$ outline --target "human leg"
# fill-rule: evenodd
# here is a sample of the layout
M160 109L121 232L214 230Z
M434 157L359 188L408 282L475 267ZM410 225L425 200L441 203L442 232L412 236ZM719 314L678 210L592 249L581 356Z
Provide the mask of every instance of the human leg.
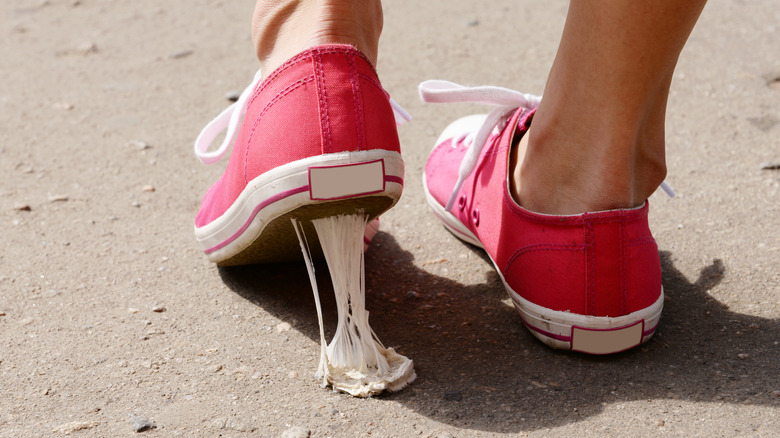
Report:
M513 195L520 204L532 211L551 214L569 214L639 206L654 192L665 177L664 123L668 93L677 59L706 1L647 0L635 1L612 0L595 2L572 0L560 46L546 85L543 100L534 118L534 123L515 156L513 168Z
M225 174L206 192L195 222L195 236L209 259L222 265L232 265L299 260L302 252L313 287L319 317L322 345L318 376L332 388L358 396L367 396L400 389L416 378L412 362L379 342L369 324L365 307L364 250L379 225L371 220L397 203L403 187L404 169L396 128L397 120L406 114L389 99L374 70L381 19L380 1L349 0L269 1L258 1L252 29L262 69L236 102L205 128L196 142L196 155L209 165L233 147ZM325 342L319 296L311 258L320 249L327 262L338 307L338 324L334 339L329 345ZM211 143L223 128L228 128L224 144L215 151L208 151Z
M650 339L657 326L664 302L657 246L648 227L648 198L665 177L663 125L668 91L676 59L704 3L679 5L674 2L572 2L562 42L542 100L496 87L463 88L454 84L435 81L421 84L421 95L425 101L447 102L462 99L497 105L488 117L462 119L446 128L426 164L424 186L430 206L457 237L484 248L494 263L525 325L540 339L552 347L602 354L626 350Z

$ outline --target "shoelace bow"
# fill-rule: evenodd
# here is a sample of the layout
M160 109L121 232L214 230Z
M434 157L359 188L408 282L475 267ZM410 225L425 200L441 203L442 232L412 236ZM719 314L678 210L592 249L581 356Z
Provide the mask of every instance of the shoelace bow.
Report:
M453 145L465 140L471 143L459 167L458 178L447 203L445 209L450 211L465 180L474 171L480 154L494 129L502 130L507 121L518 108L534 109L540 104L541 97L516 91L501 87L489 86L467 87L449 81L437 80L431 80L420 83L419 88L419 93L423 102L432 103L478 103L490 105L494 107L487 116L480 129L474 133L462 134L452 139Z
M248 102L257 85L262 79L260 70L258 70L251 84L244 89L237 101L230 105L215 118L205 126L195 141L194 148L195 154L202 163L209 165L218 162L230 148L233 144L238 128L247 109ZM400 125L411 120L411 115L392 99L389 99L396 120L396 124ZM208 151L216 138L226 129L227 132L220 147L213 151Z
M477 103L490 105L495 107L487 116L479 130L475 132L458 134L452 140L453 147L462 141L467 143L468 149L459 167L458 178L445 207L447 211L451 210L466 178L474 171L481 152L494 130L501 131L507 122L518 108L536 109L541 101L541 96L532 95L501 87L489 86L466 87L452 82L440 80L429 80L419 84L419 93L423 102L430 103ZM674 197L675 193L665 181L660 186L668 196Z

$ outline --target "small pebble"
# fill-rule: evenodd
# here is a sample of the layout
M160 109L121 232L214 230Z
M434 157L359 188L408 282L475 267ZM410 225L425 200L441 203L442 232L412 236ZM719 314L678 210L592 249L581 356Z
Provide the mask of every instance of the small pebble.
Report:
M132 314L135 314L139 312L139 309L135 308L128 308L127 311Z
M228 419L225 424L224 429L231 429L240 432L253 432L257 429L250 424L244 423L235 419Z
M469 21L467 24L468 27L475 27L479 25L479 20L477 19L476 19Z
M227 422L227 418L222 417L224 418L218 418L212 421L211 425L215 428L220 429L225 429L226 424Z
M240 97L241 93L241 91L234 90L226 93L225 96L226 99L232 102L236 102Z
M765 80L767 85L771 88L777 87L780 86L780 71L773 71L768 73L763 76Z
M454 390L456 391L449 391L445 393L445 400L452 401L458 401L458 402L462 400L462 395L460 391Z
M153 328L146 331L145 335L149 336L156 335L164 335L165 333L166 332L160 329Z
M193 54L195 52L194 51L190 49L185 49L187 50L183 50L176 52L172 53L168 56L172 59L179 59L187 57Z
M129 420L132 427L135 432L142 432L148 430L153 429L157 427L155 423L142 416L138 415L132 415Z
M665 421L663 420L658 420L657 422L657 426L660 427L666 426L665 425Z
M167 310L165 306L161 305L154 305L156 306L152 307L152 311L158 313L162 313L166 311Z
M426 261L422 263L422 266L425 266L435 264L443 263L447 261L447 259L445 258L440 258L438 259L434 259Z
M61 433L66 435L70 435L71 433L79 431L84 430L92 429L98 426L98 422L81 422L77 421L74 422L63 424L53 428L52 431L55 433Z
M29 204L23 203L18 203L14 205L14 209L18 211L31 211L31 207Z
M780 163L776 163L768 162L767 163L763 163L761 166L761 170L780 170Z
M747 118L747 121L760 130L766 132L770 130L780 122L773 117L769 116L762 117L755 117Z
M133 201L131 204L133 207L140 208L141 206L140 202L136 201Z
M208 367L208 369L207 369L209 372L216 373L222 370L224 366L220 365L215 365Z
M60 194L48 194L47 198L49 202L63 202L68 201L69 197L68 195Z
M155 187L151 185L144 185L142 188L143 191L146 192L153 192L155 191Z
M298 374L296 371L290 371L288 374L288 378L293 379L297 379L299 375Z
M303 427L295 426L285 431L281 436L283 438L309 438L311 432Z
M74 105L69 103L63 102L57 102L51 106L55 109L69 111L73 109Z
M133 146L138 149L140 150L144 150L152 148L152 146L143 140L137 139L129 141L127 145Z
M241 366L229 374L234 375L239 375L243 376L248 375L254 372L250 367L246 366Z
M98 48L96 44L92 42L84 42L78 46L76 50L80 53L86 55L98 52Z
M4 311L0 311L0 317L5 316L6 316L6 312Z
M276 325L276 331L279 333L287 332L291 330L291 326L288 322L283 322Z
M738 353L738 358L744 360L749 358L749 354L745 353L740 353L739 355Z

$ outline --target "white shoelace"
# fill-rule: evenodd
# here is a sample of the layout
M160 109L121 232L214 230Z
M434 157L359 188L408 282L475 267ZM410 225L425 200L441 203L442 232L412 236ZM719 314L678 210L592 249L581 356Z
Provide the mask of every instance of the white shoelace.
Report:
M423 102L430 103L478 103L490 105L495 107L488 115L478 131L469 133L461 133L452 139L452 144L456 145L462 141L467 144L468 150L459 167L458 178L445 207L447 211L451 210L466 178L474 171L477 161L491 134L496 130L500 132L508 120L518 108L535 109L541 101L541 96L523 93L501 87L489 86L467 87L449 81L437 80L429 80L419 84L419 93ZM671 197L675 197L675 193L667 183L663 182L660 187Z
M479 130L472 134L463 134L453 139L453 144L465 139L471 143L459 167L458 178L447 203L445 209L450 211L465 179L474 171L480 154L491 134L496 128L500 131L507 121L518 108L535 109L539 104L542 97L523 93L506 88L491 86L465 87L452 82L440 80L431 80L420 83L419 88L420 97L424 102L437 103L448 103L459 102L482 103L496 107L490 112Z
M194 146L194 153L202 163L209 165L218 162L230 148L233 144L238 128L247 109L248 102L257 85L262 79L260 70L258 70L251 84L244 89L238 100L229 106L203 128L196 140ZM396 123L400 125L411 120L411 116L398 104L390 98L390 103L394 113ZM216 138L227 128L227 132L220 147L213 151L208 151Z

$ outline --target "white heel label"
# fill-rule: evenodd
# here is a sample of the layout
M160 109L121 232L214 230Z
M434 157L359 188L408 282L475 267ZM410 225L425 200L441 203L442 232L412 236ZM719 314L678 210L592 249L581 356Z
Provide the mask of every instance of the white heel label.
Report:
M590 329L573 326L572 331L571 350L582 352L593 354L609 354L627 350L641 344L644 327L644 321L640 321L632 325L620 328L600 330Z
M327 200L351 197L381 192L385 190L385 180L384 161L380 159L372 162L322 167L309 167L309 182L310 196L312 200Z

